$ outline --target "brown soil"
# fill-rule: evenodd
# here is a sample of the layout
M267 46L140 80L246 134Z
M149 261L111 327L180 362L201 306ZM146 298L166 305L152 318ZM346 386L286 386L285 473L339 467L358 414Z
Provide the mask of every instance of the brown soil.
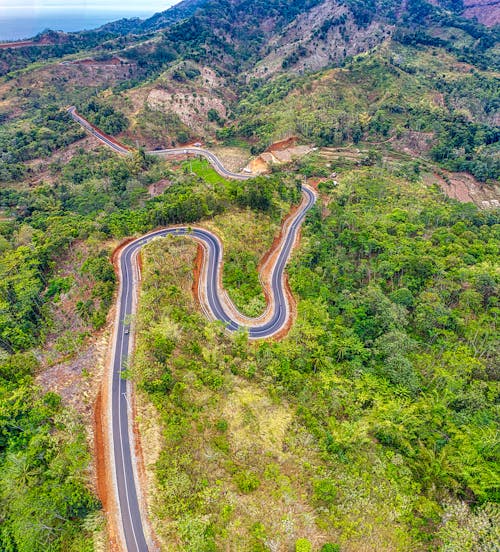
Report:
M252 172L256 174L266 172L268 169L268 165L265 161L261 156L260 156L250 161L248 167Z
M95 456L97 476L97 492L105 510L107 509L108 501L108 493L104 484L106 480L106 469L103 434L104 432L102 422L102 391L100 390L97 397L94 408L95 446Z
M198 244L197 248L197 252L194 263L193 274L193 280L192 289L193 295L197 304L202 304L199 295L199 285L202 269L204 257L204 250L202 245Z
M287 139L280 141L274 143L265 150L266 151L268 152L281 151L285 150L291 147L295 147L296 146L298 141L298 137L296 136L292 136Z
M0 43L0 49L15 48L19 48L38 45L32 41L22 41L18 42Z
M172 185L171 181L167 179L163 179L159 181L150 185L148 188L149 195L152 197L156 197L162 194L166 189Z
M123 60L117 57L112 57L111 59L107 60L100 61L90 58L83 59L79 60L70 61L69 63L73 65L83 65L99 67L117 66L126 65L130 65L130 63Z
M47 46L56 44L56 42L47 37L43 37L42 39L35 42L31 40L19 41L0 43L0 49L14 48L18 48L34 46Z
M428 185L438 184L443 191L447 196L462 202L472 202L482 209L495 208L500 207L500 186L497 184L490 185L478 182L472 175L465 173L454 173L446 171L441 171L438 173L429 173L423 177L424 183Z
M117 518L115 513L111 514L111 510L115 511L112 506L114 502L111 498L113 494L110 488L112 477L109 468L109 464L105 459L110 457L106 439L105 424L106 417L103 411L102 388L98 394L94 409L94 453L97 477L97 490L98 496L106 513L106 518L108 521L108 550L111 552L119 552L120 548L112 520Z
M274 143L261 154L249 162L247 166L254 174L259 174L267 172L272 164L282 164L291 162L295 158L300 158L312 151L312 146L297 146L298 138L294 136L284 140L280 141Z

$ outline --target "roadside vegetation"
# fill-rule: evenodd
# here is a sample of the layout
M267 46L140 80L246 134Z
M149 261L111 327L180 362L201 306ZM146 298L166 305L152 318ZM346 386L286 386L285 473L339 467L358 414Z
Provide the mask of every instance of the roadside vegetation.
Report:
M465 534L474 534L478 523L485 523L480 540L484 549L495 546L498 482L495 472L496 423L493 397L498 393L498 343L496 339L499 281L497 269L498 214L444 199L436 189L427 189L375 167L341 171L337 188L327 179L320 186L325 211L318 207L308 218L301 249L290 267L291 286L298 298L298 319L287 338L278 343L248 343L243 333L229 339L218 325L206 322L192 301L190 263L195 250L192 244L172 239L154 243L145 251L144 279L139 318L138 350L131 373L146 401L152 401L160 417L161 451L149 469L154 482L153 514L160 537L186 550L217 549L265 550L294 545L299 538L307 539L314 551L329 543L343 550L355 550L368 540L382 550L458 550ZM228 240L241 240L251 253L259 248L250 240L231 232Z
M81 422L62 405L60 397L53 393L44 393L33 381L38 368L38 362L33 352L18 353L8 356L3 351L0 361L0 547L4 551L39 552L63 550L81 552L93 550L93 533L102 529L104 522L98 501L89 489L88 468L90 458Z

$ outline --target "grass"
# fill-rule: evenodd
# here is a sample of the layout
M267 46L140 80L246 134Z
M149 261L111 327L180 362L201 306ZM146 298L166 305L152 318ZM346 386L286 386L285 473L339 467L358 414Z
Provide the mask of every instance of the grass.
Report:
M207 183L212 184L224 184L228 181L218 174L205 159L194 158L196 159L191 159L183 163L182 166L185 171L191 172L199 176L204 179Z
M293 418L293 413L287 404L273 402L267 393L256 385L249 385L244 380L236 379L232 392L226 400L223 415L228 424L228 439L233 450L242 451L250 451L259 449L276 457L282 457L283 447L288 428Z

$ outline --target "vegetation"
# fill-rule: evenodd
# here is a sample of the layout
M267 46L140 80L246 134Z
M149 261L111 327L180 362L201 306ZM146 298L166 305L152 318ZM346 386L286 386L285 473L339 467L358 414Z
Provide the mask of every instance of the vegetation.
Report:
M82 113L90 122L107 134L118 134L128 128L129 122L123 114L118 112L108 105L104 105L92 98L84 107L83 105Z
M197 247L187 239L156 240L146 248L136 353L128 374L138 385L140 405L152 415L140 417L154 497L150 514L159 538L184 550L288 550L335 552L371 546L378 550L492 550L498 542L498 374L499 214L450 201L420 179L421 167L469 172L488 186L499 178L498 78L498 31L461 18L462 2L414 0L401 9L399 0L344 0L337 16L295 26L295 18L320 4L319 0L192 1L142 21L122 20L96 32L43 34L32 48L0 49L0 547L1 551L93 551L95 535L102 527L101 505L89 489L89 454L84 421L57 395L47 391L42 371L63 361L75 361L98 329L104 329L117 283L109 253L121 239L170 224L202 224L219 234L224 244L223 284L240 311L253 317L265 308L257 267L290 207L299 201L303 177L318 183L322 201L306 220L300 248L289 267L290 284L297 301L297 319L287 337L278 342L250 343L244 332L231 336L201 315L192 295L192 266ZM297 134L300 141L339 150L340 160L327 164L323 151L245 182L226 181L201 158L170 164L141 150L125 158L95 145L68 116L67 105L74 105L101 130L149 148L183 144L201 136L259 154L274 140ZM173 112L161 113L148 101L154 87L179 97L200 126ZM279 46L292 28L305 34L284 55ZM117 55L123 62L115 73L97 65ZM96 59L96 67L59 63L84 57ZM328 57L327 46L344 40L337 58ZM403 160L388 170L387 158ZM218 100L206 106L206 93Z
M39 157L48 157L56 150L70 144L84 136L83 131L70 123L67 115L60 107L48 106L37 111L30 122L29 128L17 123L5 124L0 127L0 181L22 181L29 170L23 162Z
M220 139L242 136L259 142L253 146L253 152L259 152L285 134L293 134L321 146L337 146L364 142L379 143L403 136L410 131L427 137L432 146L423 149L422 155L453 171L468 171L482 182L500 178L500 168L498 152L500 136L493 116L499 92L498 78L472 69L460 74L449 70L449 65L458 63L447 53L422 51L417 48L396 45L369 56L361 56L348 64L344 69L329 71L325 74L302 77L283 76L249 90L238 106L238 124L217 132Z
M44 394L34 383L34 375L37 368L36 357L30 353L18 353L7 357L3 354L0 364L0 506L2 521L0 528L0 546L4 551L37 552L66 550L84 552L93 550L92 533L102 525L98 503L88 489L87 470L89 459L82 427L62 406L60 398L53 393Z
M298 319L287 338L278 343L248 344L243 334L230 338L196 313L191 296L189 271L181 270L194 256L194 247L172 239L151 246L145 260L137 356L131 373L160 415L165 446L156 463L157 495L154 509L160 535L167 540L181 538L184 549L221 549L237 542L249 549L267 549L272 542L305 548L311 540L328 550L349 549L369 539L381 549L424 550L438 546L442 534L448 543L459 542L461 529L452 520L461 515L470 519L470 528L484 518L483 547L493 546L498 482L495 472L495 413L492 398L497 392L498 345L495 338L499 279L495 268L498 239L498 215L443 199L437 191L400 179L376 168L341 173L341 185L322 195L330 213L324 218L319 208L309 218L303 247L290 268L292 287L299 296ZM285 519L301 536L297 542L284 528L281 511L289 496L300 497L314 513L313 529L307 532L298 511ZM240 238L251 250L254 246L244 237Z

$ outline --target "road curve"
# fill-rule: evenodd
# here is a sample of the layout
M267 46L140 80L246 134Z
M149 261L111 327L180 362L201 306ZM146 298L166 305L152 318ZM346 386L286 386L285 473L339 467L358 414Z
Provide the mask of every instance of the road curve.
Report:
M247 326L240 325L231 315L221 298L220 280L223 252L220 242L214 234L203 228L183 226L161 229L133 241L124 247L119 257L120 285L113 349L112 402L111 430L115 469L115 480L123 527L123 537L128 552L143 552L148 550L140 510L134 468L134 447L131 441L129 410L130 383L122 377L122 373L127 367L132 350L133 338L129 323L135 313L138 279L137 255L141 248L155 239L171 235L190 237L205 247L204 270L200 285L211 318L221 321L230 333L245 327L251 339L262 339L271 337L281 331L287 324L291 315L290 308L284 285L284 271L303 220L316 201L316 193L308 187L303 187L304 200L291 222L281 248L272 266L269 292L271 309L270 315L261 323L258 318Z
M177 226L154 231L129 243L121 250L118 261L119 267L119 290L112 346L112 376L110 380L111 404L110 433L115 491L121 518L121 536L127 552L146 552L155 548L146 535L143 519L145 512L141 512L139 493L135 463L135 448L130 407L131 383L122 376L128 366L133 347L133 329L130 325L136 310L138 283L140 276L137 260L140 249L153 240L171 235L190 237L204 246L204 269L200 278L199 289L205 311L212 319L221 321L229 333L245 328L250 339L264 339L276 335L288 324L291 314L290 305L285 291L284 272L303 220L316 201L316 192L308 186L302 186L303 200L296 212L288 219L278 252L274 255L269 268L270 278L265 282L269 305L265 315L251 320L238 313L236 308L228 299L222 287L221 273L223 250L220 241L212 232L199 227ZM252 176L229 172L214 154L200 148L176 148L176 149L147 152L158 155L196 154L205 157L219 174L225 177L244 180ZM67 110L71 117L106 145L118 153L127 155L131 154L131 150L100 131L77 113L73 105Z
M187 146L183 148L176 148L146 151L147 154L163 157L185 155L191 155L203 157L209 161L218 174L226 178L241 180L245 180L252 177L252 174L235 173L226 169L216 155L209 151L198 147ZM88 132L116 152L123 155L129 155L133 153L133 150L122 144L93 125L78 113L75 106L70 106L67 111L71 118L78 123Z

